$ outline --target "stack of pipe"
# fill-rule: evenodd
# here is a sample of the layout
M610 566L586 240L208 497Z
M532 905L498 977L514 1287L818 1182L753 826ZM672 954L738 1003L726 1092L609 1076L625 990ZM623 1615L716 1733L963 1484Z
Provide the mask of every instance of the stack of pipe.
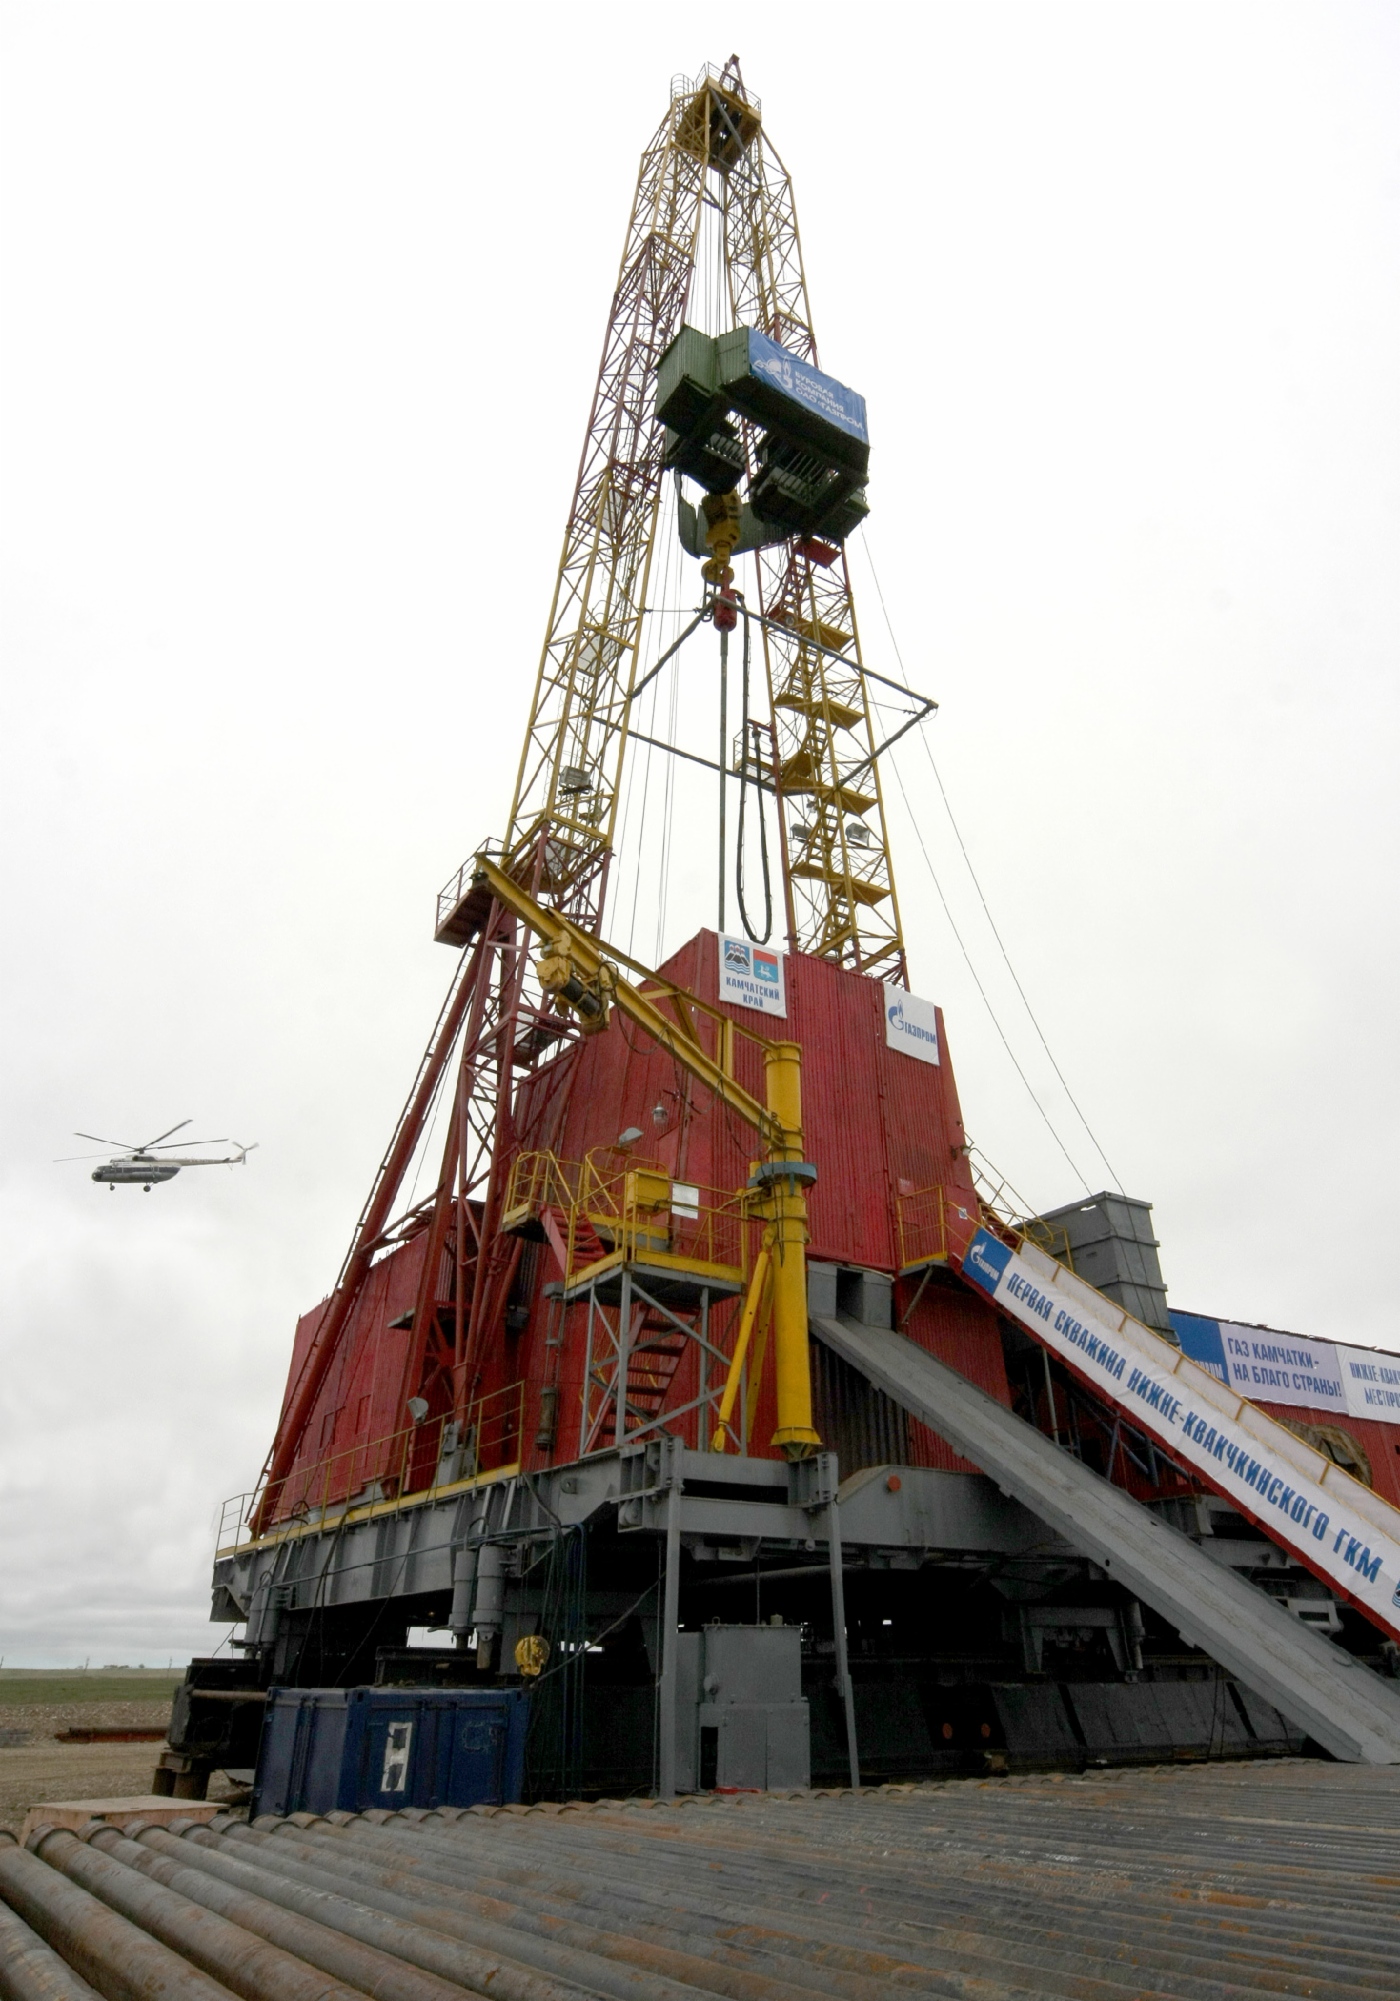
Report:
M436 2001L465 1992L524 2001L686 2001L712 1994L738 2001L880 2001L903 1991L978 2001L1115 2001L1147 1996L1219 2001L1259 1993L1371 2001L1400 1992L1400 1875L1392 1860L1400 1827L1400 1768L1343 1767L1299 1760L1264 1768L1229 1766L956 1782L844 1792L542 1807L291 1816L287 1819L36 1831L28 1852L0 1836L0 1996L148 2001L240 1995L251 2001L339 2001L346 1995Z

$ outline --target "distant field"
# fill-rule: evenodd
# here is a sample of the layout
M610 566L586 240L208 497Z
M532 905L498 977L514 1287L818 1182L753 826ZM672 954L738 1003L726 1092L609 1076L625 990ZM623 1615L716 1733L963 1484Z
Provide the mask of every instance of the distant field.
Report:
M45 1671L0 1669L0 1709L41 1705L66 1707L76 1704L148 1703L162 1699L167 1705L175 1689L183 1680L183 1672L159 1670L114 1672L53 1670Z
M173 1670L78 1671L0 1669L0 1826L18 1833L28 1807L38 1801L147 1794L160 1750L159 1743L76 1745L55 1742L58 1732L78 1726L155 1729L163 1732L168 1723L172 1693L184 1676Z

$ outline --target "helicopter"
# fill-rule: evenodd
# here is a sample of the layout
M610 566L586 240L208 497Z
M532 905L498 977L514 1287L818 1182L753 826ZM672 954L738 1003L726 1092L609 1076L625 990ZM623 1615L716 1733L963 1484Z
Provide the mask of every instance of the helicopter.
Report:
M109 1160L90 1175L94 1182L108 1185L113 1193L118 1185L139 1185L149 1194L153 1185L173 1180L182 1168L227 1164L243 1164L258 1142L247 1145L222 1139L199 1142L171 1142L171 1136L192 1122L187 1118L149 1142L138 1145L79 1132L73 1136L97 1141L100 1145L125 1147L129 1150L119 1158ZM199 1158L159 1158L171 1144L231 1144L235 1151L227 1156ZM79 1160L95 1156L69 1156L65 1160Z

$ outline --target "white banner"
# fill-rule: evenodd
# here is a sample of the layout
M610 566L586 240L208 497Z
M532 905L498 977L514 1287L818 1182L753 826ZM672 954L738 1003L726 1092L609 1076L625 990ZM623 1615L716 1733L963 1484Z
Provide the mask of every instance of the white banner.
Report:
M940 1059L937 1011L933 1003L918 998L901 987L886 985L884 991L885 1040L888 1046L927 1063L939 1065Z
M1255 1401L1310 1409L1400 1425L1400 1357L1386 1352L1312 1341L1280 1330L1223 1321L1172 1310L1172 1325L1188 1354L1229 1386Z
M1391 1635L1400 1639L1400 1513L1167 1341L1030 1244L1015 1252L982 1229L969 1244L962 1271L1051 1351L1058 1354L1110 1402L1310 1567L1361 1607Z
M1336 1350L1349 1412L1353 1415L1400 1425L1400 1357L1380 1351L1338 1346Z
M737 1003L770 1016L786 1018L784 955L746 940L720 934L718 940L719 964L719 999L723 1002Z
M1330 1343L1313 1343L1268 1329L1221 1322L1220 1329L1229 1386L1256 1401L1317 1408L1345 1413L1348 1407L1336 1349Z

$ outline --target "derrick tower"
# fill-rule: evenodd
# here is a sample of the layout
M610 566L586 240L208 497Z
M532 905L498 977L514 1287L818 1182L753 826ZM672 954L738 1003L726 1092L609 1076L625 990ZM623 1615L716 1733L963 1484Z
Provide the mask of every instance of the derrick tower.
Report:
M710 485L722 494L755 468L759 426L745 414L735 424L702 409L695 439L677 440L656 417L658 366L686 322L701 318L698 280L720 267L706 304L733 328L753 328L798 362L819 361L791 182L732 57L723 72L675 84L669 108L641 163L504 846L505 867L590 931L600 926L614 838L632 692L644 668L643 624L667 466L707 469L706 451L716 440L728 448ZM793 947L864 971L903 972L903 949L851 588L842 549L812 533L781 534L781 510L774 510L756 557L756 597L784 791L810 807L811 832L790 868L794 890ZM845 827L862 814L859 846Z
M729 634L742 616L746 683L751 645L762 666L763 718L734 752L731 776L777 806L773 827L789 949L905 986L906 963L880 784L877 734L842 541L866 513L864 401L821 374L791 181L735 59L674 84L666 114L642 156L505 835L483 846L515 886L589 937L602 934L635 694L662 663L647 654L648 591L659 534L673 505L692 553L695 612L683 638L713 624L726 662ZM517 1142L515 1103L520 1078L581 1031L562 1000L541 991L516 914L486 890L474 855L439 894L436 937L461 953L447 997L332 1293L303 1352L265 1475L274 1489L291 1470L376 1257L427 1232L399 1403L421 1396L462 1416L482 1381L483 1358L500 1327L520 1261L520 1242L499 1230L506 1176ZM455 1103L433 1196L395 1220L394 1204L455 1057ZM796 369L799 395L785 410L778 375ZM721 898L726 867L724 781L720 799ZM701 486L698 507L685 498L686 483ZM764 347L750 368L747 336ZM734 577L752 559L747 591Z

